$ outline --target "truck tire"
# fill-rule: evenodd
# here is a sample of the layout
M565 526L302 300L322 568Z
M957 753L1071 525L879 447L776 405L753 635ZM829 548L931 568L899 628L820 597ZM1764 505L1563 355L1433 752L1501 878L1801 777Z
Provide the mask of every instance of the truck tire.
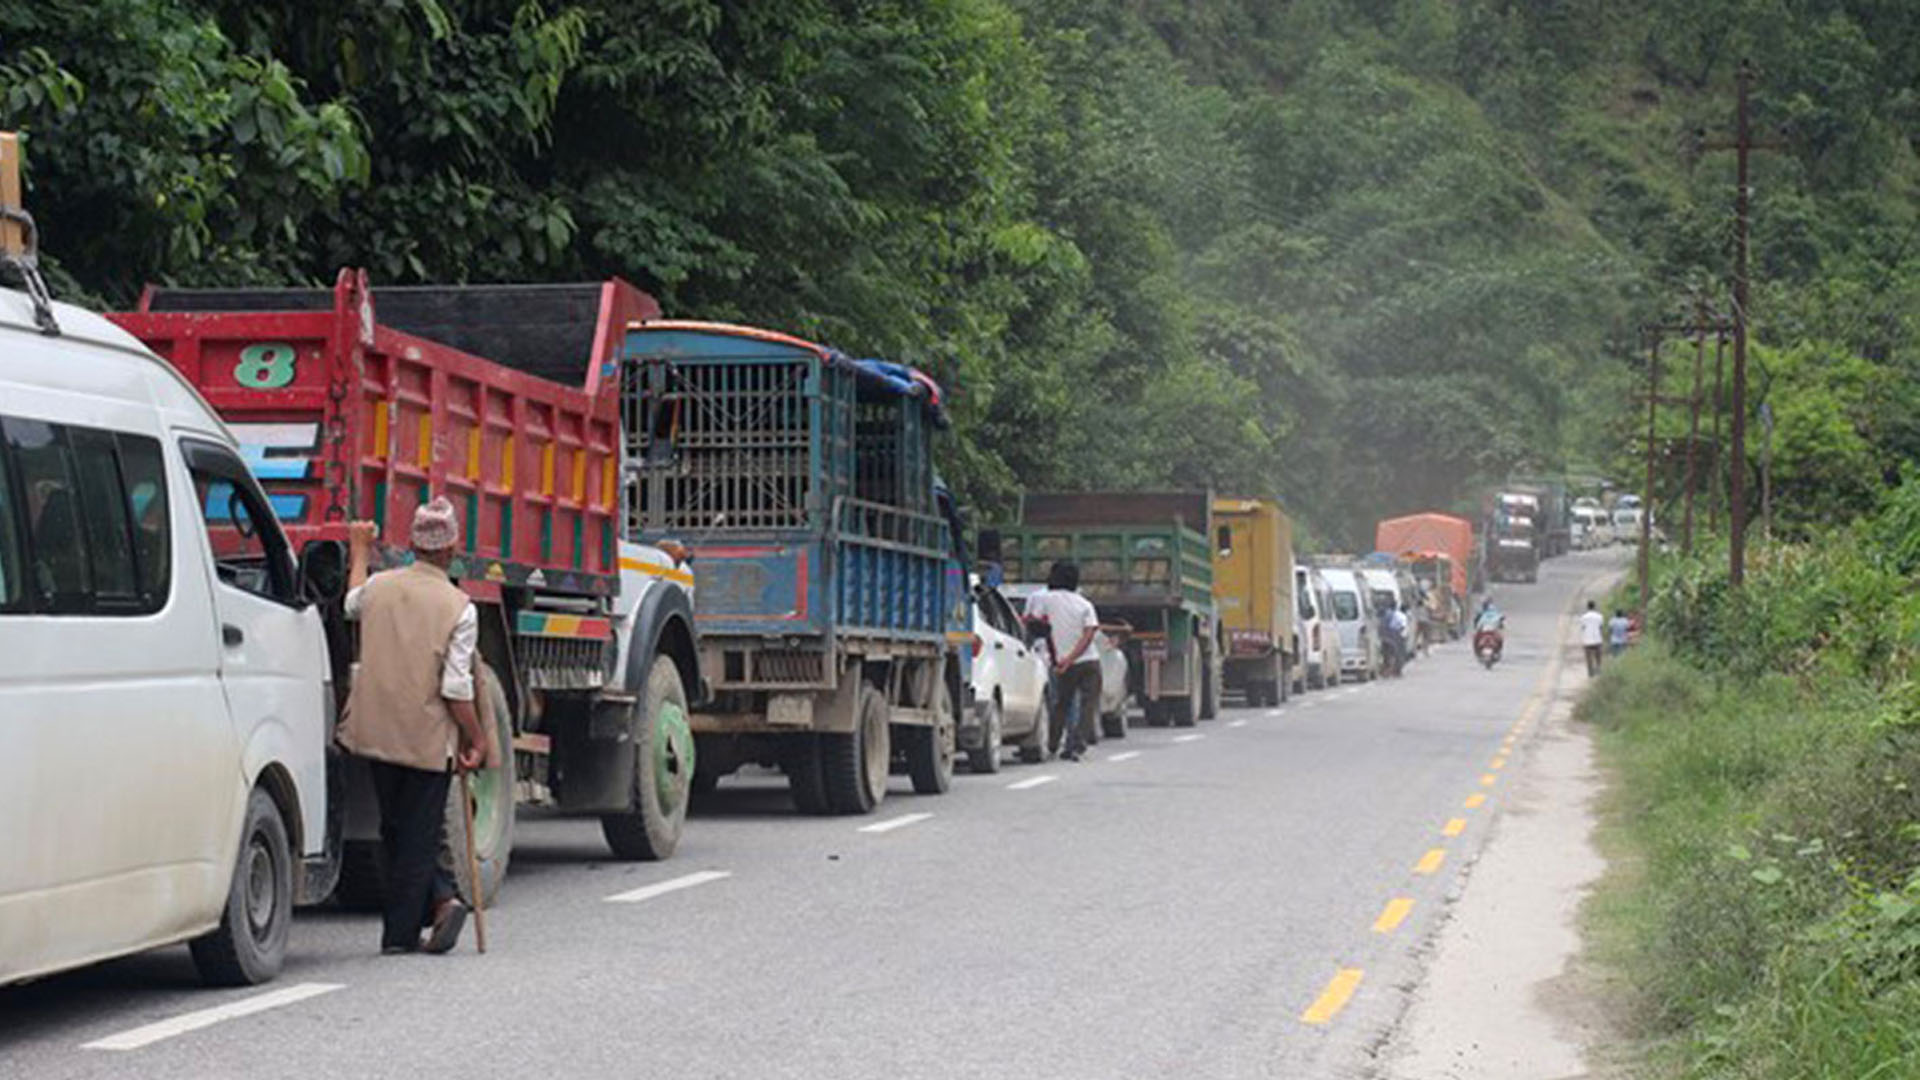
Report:
M506 875L513 845L516 782L511 711L501 683L484 663L478 669L478 691L484 697L493 735L499 746L499 766L475 770L467 779L473 795L474 843L480 881L474 882L465 854L466 837L465 816L460 804L463 786L457 776L450 782L445 823L446 843L440 857L451 861L458 894L471 906L491 906Z
M981 747L968 751L968 763L970 772L977 774L993 774L1001 771L1001 746L1004 724L1000 698L997 694L982 705L982 726Z
M656 656L649 673L643 699L631 716L633 757L632 807L627 813L602 815L602 832L616 859L660 861L672 855L682 834L690 797L695 764L693 738L686 719L687 698L677 666L669 656Z
M283 964L293 908L294 884L293 858L286 825L277 804L266 790L256 786L249 795L238 853L219 928L190 942L190 952L201 979L211 986L253 986L275 977Z
M1208 646L1200 646L1197 653L1199 664L1198 670L1200 681L1199 719L1213 719L1218 717L1221 688L1217 670L1213 662L1213 650Z
M855 729L849 733L827 733L818 736L826 797L832 811L841 814L863 814L872 812L885 798L892 757L889 706L884 693L870 685L863 685L860 690Z
M915 792L924 795L944 794L951 788L957 751L957 727L950 693L944 680L938 680L934 692L934 723L930 726L906 727L902 732L910 778Z
M788 736L781 764L788 778L790 793L797 809L804 814L818 816L831 813L833 808L827 797L821 747L821 737L813 734Z
M1124 739L1127 734L1127 725L1124 710L1101 715L1099 726L1106 737L1114 739Z
M1043 693L1033 729L1017 744L1020 761L1026 764L1040 764L1046 761L1050 748L1050 731L1052 719L1051 690Z

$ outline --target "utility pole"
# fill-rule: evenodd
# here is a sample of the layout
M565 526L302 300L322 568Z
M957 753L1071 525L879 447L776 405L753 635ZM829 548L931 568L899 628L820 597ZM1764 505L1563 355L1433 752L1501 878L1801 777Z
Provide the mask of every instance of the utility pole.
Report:
M1772 539L1771 528L1772 515L1771 508L1771 472L1774 425L1774 419L1770 403L1764 401L1759 408L1759 417L1764 433L1762 456L1762 506L1763 540L1770 545Z
M1742 59L1737 80L1736 158L1737 166L1735 261L1733 285L1733 360L1729 468L1729 562L1730 584L1737 588L1744 582L1746 514L1745 500L1746 476L1746 439L1747 353L1749 322L1750 193L1749 160L1752 144L1749 120L1749 98L1753 75L1750 61Z
M1695 297L1695 351L1692 392L1689 400L1690 416L1688 441L1686 446L1684 504L1682 531L1682 551L1690 556L1693 549L1696 476L1696 447L1699 437L1702 386L1707 328L1707 313L1704 299Z
M1659 400L1659 385L1660 338L1657 331L1648 334L1648 368L1647 417L1645 476L1639 517L1640 531L1637 565L1639 612L1643 626L1649 601L1650 585L1650 525L1652 513L1656 446L1656 412Z
M1728 332L1724 321L1716 318L1715 333L1715 358L1711 445L1712 461L1709 468L1708 532L1717 531L1719 507L1725 488L1721 433L1721 419L1725 402L1724 390L1725 360Z

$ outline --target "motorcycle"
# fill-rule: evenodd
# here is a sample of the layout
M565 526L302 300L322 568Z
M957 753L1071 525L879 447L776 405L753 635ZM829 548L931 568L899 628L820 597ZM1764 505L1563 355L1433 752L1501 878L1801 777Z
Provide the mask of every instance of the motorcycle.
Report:
M1474 653L1477 660L1490 670L1501 657L1504 641L1501 631L1490 629L1482 629L1475 632L1473 643Z

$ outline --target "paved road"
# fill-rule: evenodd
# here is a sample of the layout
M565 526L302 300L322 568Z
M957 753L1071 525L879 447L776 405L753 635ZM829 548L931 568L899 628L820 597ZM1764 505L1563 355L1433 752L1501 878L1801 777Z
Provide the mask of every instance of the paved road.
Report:
M297 924L287 971L272 987L231 993L196 990L185 948L157 952L0 993L0 1077L273 1078L446 1076L885 1078L1343 1077L1365 1075L1420 971L1419 952L1501 804L1502 742L1547 686L1560 616L1577 585L1615 562L1608 555L1553 560L1538 585L1498 590L1511 625L1507 663L1483 672L1460 643L1439 649L1397 681L1312 694L1277 709L1232 709L1192 732L1139 728L1078 764L1011 765L998 776L963 776L947 797L912 797L903 778L874 818L795 818L775 776L732 779L690 825L678 858L664 864L609 864L594 823L553 818L521 823L509 886L490 919L491 953L378 958L373 918L315 911Z

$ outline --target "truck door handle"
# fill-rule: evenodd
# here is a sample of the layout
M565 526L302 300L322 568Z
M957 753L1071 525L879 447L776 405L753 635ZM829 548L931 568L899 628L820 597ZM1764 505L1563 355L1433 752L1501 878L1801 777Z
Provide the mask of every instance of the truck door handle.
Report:
M232 648L240 646L244 640L244 634L240 628L231 624L222 624L222 639L225 646Z

